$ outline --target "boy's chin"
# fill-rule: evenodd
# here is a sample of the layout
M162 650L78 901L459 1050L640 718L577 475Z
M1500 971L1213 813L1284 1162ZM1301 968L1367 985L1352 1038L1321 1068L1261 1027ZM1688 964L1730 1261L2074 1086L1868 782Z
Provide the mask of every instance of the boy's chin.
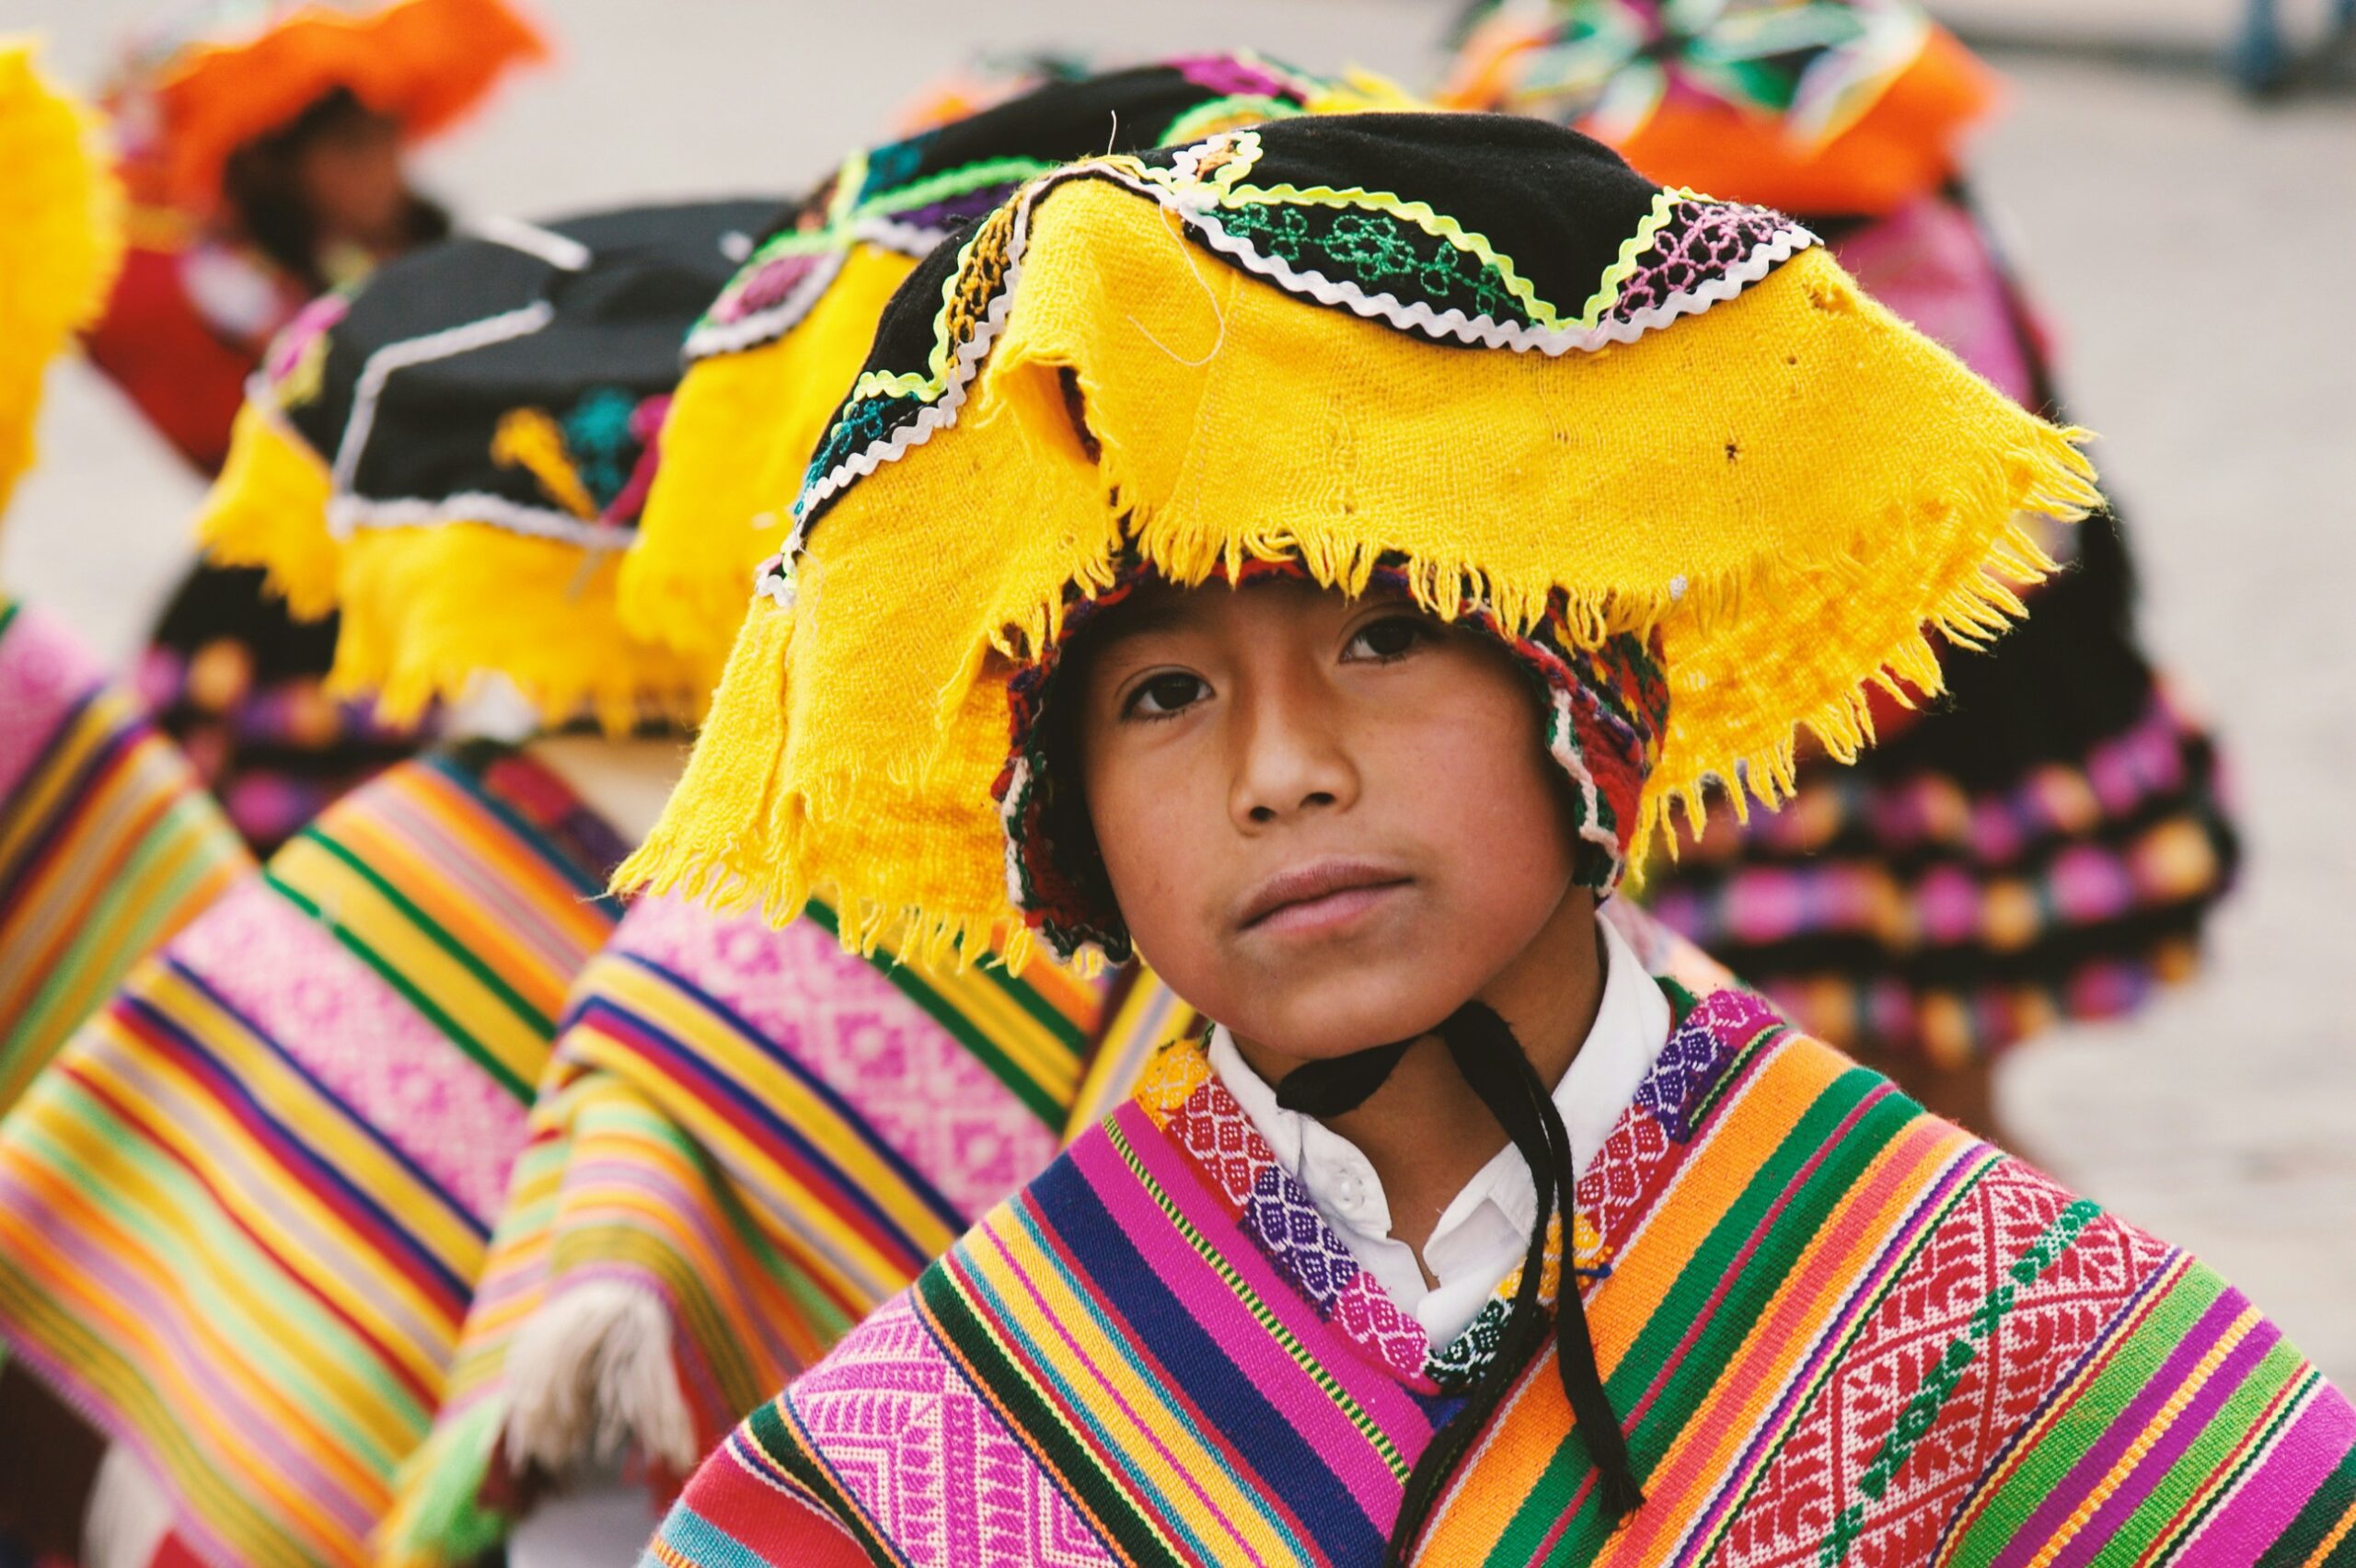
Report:
M1286 988L1280 997L1259 996L1239 1011L1245 1016L1229 1023L1230 1030L1274 1055L1302 1062L1334 1058L1430 1032L1463 1004L1473 989L1469 982L1461 993L1430 974L1364 974Z

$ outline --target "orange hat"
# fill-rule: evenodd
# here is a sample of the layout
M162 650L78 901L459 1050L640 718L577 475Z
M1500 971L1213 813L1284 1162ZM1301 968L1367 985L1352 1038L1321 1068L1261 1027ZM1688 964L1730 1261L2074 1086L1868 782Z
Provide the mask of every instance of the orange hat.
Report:
M504 0L395 0L369 11L319 0L206 0L131 45L128 63L112 94L120 116L159 162L169 198L196 211L210 210L220 199L227 162L238 147L286 124L326 94L342 87L371 110L398 121L406 138L423 139L462 120L512 66L547 58L549 48L542 33Z
M1937 187L1956 172L1959 135L1994 102L1993 75L1911 0L1484 0L1469 13L1443 100L1450 106L1533 114L1568 123L1611 144L1640 170L1656 179L1801 213L1880 215Z

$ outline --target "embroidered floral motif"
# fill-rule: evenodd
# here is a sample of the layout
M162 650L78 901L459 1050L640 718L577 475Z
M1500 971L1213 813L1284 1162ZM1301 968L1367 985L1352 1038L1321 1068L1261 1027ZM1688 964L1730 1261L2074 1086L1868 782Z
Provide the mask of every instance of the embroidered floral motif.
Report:
M759 257L749 262L715 306L707 319L733 320L780 306L820 267L822 258L805 251Z
M1390 294L1404 301L1427 301L1437 311L1459 310L1468 317L1527 326L1530 319L1510 290L1481 258L1439 236L1377 212L1267 202L1227 208L1217 216L1222 230L1298 271L1346 280L1371 294Z
M534 477L549 499L584 522L632 523L643 500L642 478L651 481L650 448L669 399L667 394L641 398L619 387L601 386L584 392L560 418L532 406L510 409L495 426L490 450L494 464L523 467Z
M583 394L561 419L566 444L600 511L618 494L634 463L639 444L631 432L638 399L618 387L595 387Z
M1789 220L1767 208L1691 200L1677 202L1628 278L1623 282L1609 312L1611 319L1634 322L1675 308L1677 303L1733 276L1792 228Z

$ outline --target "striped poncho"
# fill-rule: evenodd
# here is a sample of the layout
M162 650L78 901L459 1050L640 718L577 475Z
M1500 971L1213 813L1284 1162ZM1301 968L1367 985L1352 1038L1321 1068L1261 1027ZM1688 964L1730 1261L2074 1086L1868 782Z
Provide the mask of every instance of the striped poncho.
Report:
M555 776L521 755L486 745L402 763L338 803L174 938L71 1038L0 1127L0 1340L110 1437L133 1450L171 1495L180 1539L212 1564L359 1565L400 1463L425 1435L503 1195L569 981L611 929L617 913L602 890L620 844Z
M158 946L251 867L251 859L184 759L128 696L110 685L102 664L59 623L30 607L0 597L0 1111L12 1103L75 1026L107 999L133 964Z
M2202 1266L1908 1102L1883 1078L1783 1025L1761 1002L1729 990L1687 1000L1661 1058L1578 1186L1578 1273L1599 1358L1649 1499L1615 1534L1600 1520L1592 1470L1547 1353L1527 1368L1419 1539L1419 1560L1438 1563L1777 1564L2063 1568L2090 1563L2312 1564L2356 1553L2356 1413L2245 1299ZM731 1438L702 1469L649 1551L655 1567L839 1564L1371 1563L1380 1558L1411 1470L1486 1354L1494 1316L1439 1348L1361 1272L1190 1044L1165 1051L1138 1093Z
M680 898L652 898L636 905L576 983L433 1438L408 1469L384 1544L395 1563L468 1561L504 1527L475 1505L487 1472L507 1459L561 1475L610 1444L626 1445L679 1480L741 1418L947 1249L972 1221L1043 1170L1059 1148L1104 1002L1104 986L1043 964L1018 980L992 964L935 974L900 965L888 941L872 960L844 951L824 907L779 931L756 910L725 916Z
M926 974L898 964L888 942L871 962L842 951L825 906L780 931L754 911L726 916L671 896L636 905L578 981L432 1438L407 1470L379 1557L397 1568L469 1562L506 1527L477 1503L499 1463L563 1475L608 1445L633 1451L675 1482L769 1392L805 1368L953 1243L967 1224L1044 1170L1063 1142L1129 1097L1154 1050L1199 1029L1196 1016L1147 970L1126 970L1106 988L1042 964L1018 979L991 965ZM1712 974L1709 960L1618 900L1611 917L1657 973Z

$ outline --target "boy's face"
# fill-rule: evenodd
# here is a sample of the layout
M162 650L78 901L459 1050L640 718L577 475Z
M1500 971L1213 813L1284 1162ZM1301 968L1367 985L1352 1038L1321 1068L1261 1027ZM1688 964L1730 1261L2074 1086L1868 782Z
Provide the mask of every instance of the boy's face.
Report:
M1140 952L1183 998L1265 1053L1298 1059L1325 1058L1426 1032L1505 973L1560 915L1572 890L1575 847L1530 682L1492 640L1426 617L1396 594L1350 599L1302 581L1275 578L1240 589L1145 587L1092 629L1071 698L1087 807L1121 911Z

